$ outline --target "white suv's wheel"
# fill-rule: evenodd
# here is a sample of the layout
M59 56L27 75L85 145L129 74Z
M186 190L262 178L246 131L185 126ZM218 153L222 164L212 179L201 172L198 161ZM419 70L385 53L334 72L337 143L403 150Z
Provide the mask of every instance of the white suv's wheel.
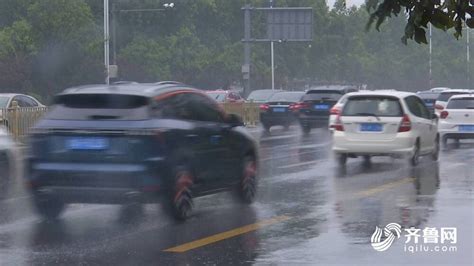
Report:
M417 166L419 164L420 158L420 145L418 140L415 144L413 153L410 159L410 164L413 166Z
M431 155L431 156L434 161L438 161L439 157L440 148L440 144L439 137L436 137L435 142L435 146L433 151Z

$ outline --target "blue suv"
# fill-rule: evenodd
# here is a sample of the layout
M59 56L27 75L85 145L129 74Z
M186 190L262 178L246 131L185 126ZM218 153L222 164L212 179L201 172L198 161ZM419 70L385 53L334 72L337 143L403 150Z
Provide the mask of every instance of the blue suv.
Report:
M67 89L55 97L54 104L44 118L35 125L29 139L26 179L37 210L44 218L53 219L59 216L68 203L95 203L116 204L161 202L177 219L186 219L191 213L194 197L216 193L225 190L236 189L243 202L251 203L255 196L257 185L257 165L258 161L257 146L251 135L245 129L239 117L225 114L216 102L197 89L175 82L162 82L151 84L90 85Z

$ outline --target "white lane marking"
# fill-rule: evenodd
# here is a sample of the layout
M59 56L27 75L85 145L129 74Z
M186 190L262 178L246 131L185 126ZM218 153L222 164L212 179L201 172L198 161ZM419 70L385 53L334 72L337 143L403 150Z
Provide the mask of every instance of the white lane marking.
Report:
M293 164L282 166L278 167L278 169L284 169L296 167L308 165L315 164L320 162L324 162L329 160L327 159L319 159L321 160L316 160L312 161L304 162Z

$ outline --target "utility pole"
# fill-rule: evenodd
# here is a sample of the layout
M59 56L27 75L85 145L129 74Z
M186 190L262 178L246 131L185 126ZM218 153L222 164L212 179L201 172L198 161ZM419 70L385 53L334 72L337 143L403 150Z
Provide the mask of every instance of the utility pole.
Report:
M430 90L433 86L432 81L432 26L430 23L429 28L429 88Z
M244 94L249 93L251 92L250 85L250 58L251 54L250 45L251 28L250 13L251 9L250 5L246 4L244 8L244 63L242 67L243 79L245 80L244 93Z
M273 91L275 89L275 85L274 70L275 70L274 63L274 43L273 38L270 42L271 46L271 87ZM273 0L270 0L270 8L273 8Z
M470 89L471 89L471 85L470 81L471 79L470 66L470 31L471 31L469 27L466 27L467 36L466 40L467 44L466 51L467 69L467 88Z
M115 1L112 5L112 40L113 60L113 65L117 65L116 57L117 41L117 32L116 27L117 29L116 12L116 6Z
M106 75L105 82L108 86L110 82L110 78L109 76L110 72L109 53L109 0L104 0L104 63Z

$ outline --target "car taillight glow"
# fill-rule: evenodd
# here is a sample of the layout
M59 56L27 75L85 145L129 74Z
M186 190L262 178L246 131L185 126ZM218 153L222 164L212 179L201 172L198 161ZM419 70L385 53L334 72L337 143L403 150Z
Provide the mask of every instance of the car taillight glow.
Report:
M444 108L442 105L438 104L436 104L435 107L436 110L443 110Z
M340 114L339 114L336 119L334 124L329 127L333 128L336 131L344 131L344 128L343 123L342 123Z
M271 107L267 104L261 104L259 108L260 108L261 111L268 111L270 108Z
M442 111L440 114L440 118L442 119L446 119L449 115L449 112L447 111Z
M341 113L341 109L337 107L334 107L330 109L330 115L339 115Z
M300 110L303 109L309 108L309 104L302 102L297 102L299 103L294 103L289 106L289 110L295 112Z
M288 108L290 111L295 111L296 109L296 105L298 104L294 103L292 104L290 104Z
M405 114L402 119L398 132L407 132L411 130L411 122L409 116Z

